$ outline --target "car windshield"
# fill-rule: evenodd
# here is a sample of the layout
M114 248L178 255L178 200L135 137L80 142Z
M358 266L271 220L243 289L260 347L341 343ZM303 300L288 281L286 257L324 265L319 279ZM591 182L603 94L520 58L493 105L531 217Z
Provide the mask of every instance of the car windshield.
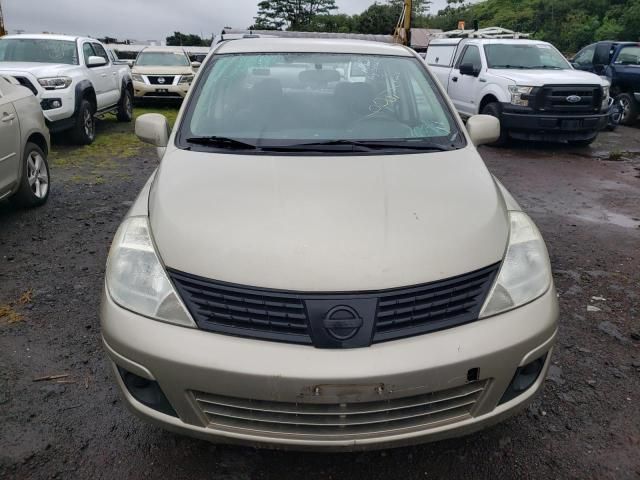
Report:
M640 46L626 46L621 49L619 54L615 61L616 64L631 65L640 65Z
M348 54L286 53L272 54L219 55L206 65L189 103L178 135L179 146L190 149L195 144L216 148L269 150L274 151L292 149L315 151L370 151L407 149L422 150L448 150L464 146L464 139L432 79L418 59L411 57Z
M139 54L136 61L136 65L143 66L189 66L190 62L185 54L180 52L144 52Z
M76 44L72 41L43 39L5 38L0 40L0 61L9 62L25 62L48 63L78 65L78 58Z
M532 44L489 44L484 46L487 62L489 68L518 69L571 69L570 65L564 57L554 48L548 44Z

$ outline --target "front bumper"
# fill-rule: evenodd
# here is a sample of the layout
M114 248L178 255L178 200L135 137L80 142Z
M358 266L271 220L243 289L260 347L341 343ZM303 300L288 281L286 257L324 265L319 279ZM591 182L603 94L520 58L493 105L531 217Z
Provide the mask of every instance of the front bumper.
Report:
M190 84L165 85L153 85L137 81L133 81L134 93L134 97L137 99L165 99L169 100L174 99L183 99L186 95L190 87Z
M595 114L579 114L563 115L530 113L514 111L505 107L501 119L501 126L509 131L512 137L527 139L545 139L584 140L594 137L601 130L607 126L608 116L606 112Z
M383 343L360 349L317 349L313 347L239 338L171 325L139 316L116 305L105 291L101 312L102 334L106 351L114 364L141 377L157 381L178 417L161 413L138 402L129 392L118 373L116 377L128 406L138 415L170 430L223 443L240 443L261 446L327 450L381 448L429 441L467 434L500 421L524 407L543 384L557 332L558 307L555 290L551 288L543 297L516 310L466 325L416 337ZM322 412L327 405L349 408L385 403L393 415L393 406L424 395L437 400L446 392L458 392L481 384L481 391L467 410L456 410L456 415L440 415L433 421L406 422L396 429L366 425L331 433L294 429L289 422L290 414L274 414L271 406L285 405L313 412ZM519 367L547 354L541 374L530 388L511 400L498 404ZM217 420L207 413L206 403L211 397L231 407L215 407L233 417L234 404L245 406L256 421L237 424ZM477 368L477 381L470 383L469 373ZM265 415L270 419L269 428L262 423Z

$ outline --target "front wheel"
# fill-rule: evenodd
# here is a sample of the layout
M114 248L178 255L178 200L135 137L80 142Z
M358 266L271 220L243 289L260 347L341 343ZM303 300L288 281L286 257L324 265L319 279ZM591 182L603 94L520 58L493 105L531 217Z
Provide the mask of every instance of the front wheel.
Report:
M497 140L489 145L498 147L501 146L505 146L508 142L510 137L507 130L502 127L502 110L500 104L496 102L492 102L484 106L481 113L485 115L489 115L495 117L499 120L501 126L500 129L500 135Z
M80 104L75 121L75 124L72 130L71 135L74 142L79 145L89 145L95 140L95 122L93 105L87 100L83 99Z
M133 118L133 101L131 91L127 88L123 89L116 116L118 121L123 122L131 122Z
M616 101L619 102L622 109L622 114L620 120L620 124L625 125L630 125L634 124L639 114L639 110L638 105L632 95L627 93L622 93L616 97Z
M50 179L49 168L46 156L42 149L35 144L31 143L27 143L24 151L22 173L18 190L12 199L18 206L29 208L40 206L44 204L47 200L49 195Z

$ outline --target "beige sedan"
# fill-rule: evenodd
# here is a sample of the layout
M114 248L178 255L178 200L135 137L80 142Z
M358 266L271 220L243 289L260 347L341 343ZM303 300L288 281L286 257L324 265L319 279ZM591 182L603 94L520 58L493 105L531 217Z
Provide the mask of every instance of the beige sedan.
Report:
M535 224L485 166L475 146L495 141L500 131L495 117L475 115L464 126L438 82L415 52L400 46L354 40L262 39L221 43L203 65L171 132L164 117L152 113L137 118L137 136L158 148L162 162L133 205L114 238L108 260L101 315L103 341L127 405L141 417L169 429L219 442L320 450L382 448L464 435L498 422L524 408L543 385L557 333L558 306L546 246ZM344 74L352 66L363 75L356 78Z
M20 85L14 78L0 76L0 199L9 198L20 206L32 207L44 204L49 196L50 180L47 158L49 150L49 134L40 104L31 91Z

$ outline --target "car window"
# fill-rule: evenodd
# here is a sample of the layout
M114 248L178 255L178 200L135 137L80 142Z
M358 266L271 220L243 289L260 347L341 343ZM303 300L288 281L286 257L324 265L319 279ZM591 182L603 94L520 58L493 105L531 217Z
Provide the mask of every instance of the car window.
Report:
M459 62L458 61L458 66L465 64L472 64L475 70L479 70L482 68L482 64L479 49L476 45L470 45L466 47L466 48Z
M17 38L0 38L0 62L23 62L46 63L53 63L74 65L78 65L78 57L76 43L72 41L41 39Z
M205 68L190 100L178 135L181 139L191 137L223 137L248 140L250 144L271 145L288 145L312 142L327 142L344 140L425 139L450 146L464 141L451 114L421 61L412 57L401 57L346 54L292 53L288 54L262 54L218 55ZM351 72L362 75L351 78Z
M450 66L454 55L456 50L456 45L435 45L433 46L429 46L425 56L425 60L429 65L440 66Z
M137 58L135 64L139 66L189 66L190 62L188 58L184 53L178 52L141 52Z
M624 46L620 51L616 59L615 64L634 65L640 65L640 46Z
M90 56L94 56L96 55L94 50L91 44L89 43L84 43L83 46L83 53L85 65L88 65Z
M546 43L492 43L484 46L488 67L498 69L570 69L571 67L563 55L552 46Z
M574 63L580 66L590 66L592 65L596 47L595 45L591 45L586 47L577 54L574 59Z
M96 56L98 56L104 58L107 63L109 63L109 57L106 51L100 44L94 43L92 45Z

